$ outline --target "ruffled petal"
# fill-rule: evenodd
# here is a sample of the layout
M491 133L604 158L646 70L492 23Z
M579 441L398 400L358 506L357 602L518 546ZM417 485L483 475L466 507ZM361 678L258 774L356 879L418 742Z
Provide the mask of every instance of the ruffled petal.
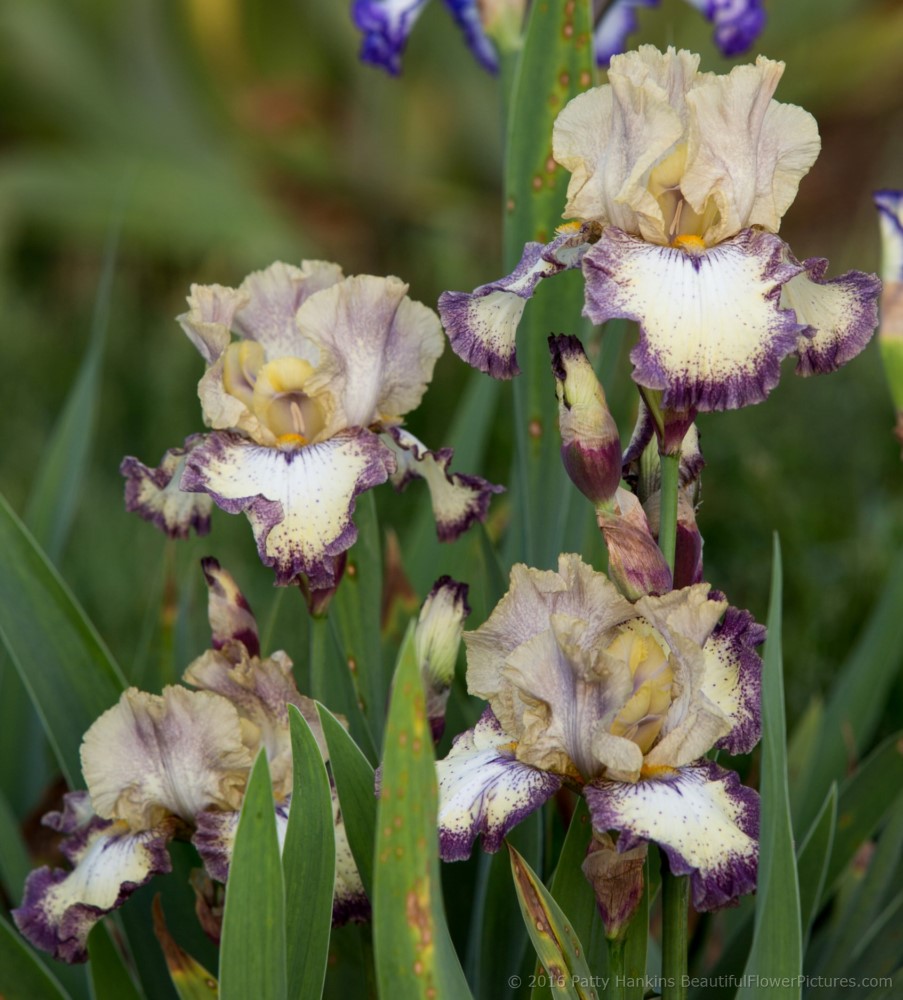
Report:
M765 641L766 629L756 622L748 611L730 607L702 649L706 663L702 691L710 701L719 707L734 724L729 734L714 745L733 754L749 753L758 742L761 734L760 703L762 662L755 649Z
M156 526L171 538L187 538L192 528L201 537L210 531L210 516L212 501L206 496L185 492L180 489L180 483L189 453L204 441L203 435L192 435L186 441L184 447L169 449L164 455L158 468L152 470L130 455L121 462L119 472L126 478L125 491L125 504L127 512L134 512Z
M584 225L576 228L566 227L548 244L533 242L526 245L520 262L510 275L479 287L471 293L448 291L442 293L438 302L439 313L454 352L470 365L498 379L509 379L519 374L515 346L517 328L527 300L531 298L540 280L579 266L592 241L599 235L594 225Z
M686 97L690 113L686 168L680 180L680 191L697 213L703 214L710 199L718 209L718 219L706 232L706 243L716 243L754 225L776 233L782 217L796 196L799 183L815 161L821 148L815 119L801 108L771 100L783 72L784 64L759 56L755 65L735 66L727 76L712 76L696 85Z
M411 31L428 0L355 0L352 7L352 14L355 25L364 34L360 54L361 60L381 67L394 75L401 73L401 57Z
M328 751L314 703L298 692L292 672L292 663L285 653L280 651L265 659L249 658L245 649L226 646L223 650L209 650L192 662L183 674L183 680L194 687L221 695L234 705L242 719L250 721L260 733L260 743L266 750L272 783L278 801L291 793L292 755L288 711L289 703L296 706L312 729L324 758L328 760Z
M599 67L606 67L614 56L627 50L627 37L638 29L636 9L642 7L655 7L660 0L615 0L604 11L595 27L593 37L595 58Z
M213 648L217 650L231 642L240 643L250 656L257 656L260 651L257 623L250 606L231 575L213 557L206 557L201 562L202 569L208 588L208 618L211 628Z
M90 930L104 915L121 906L130 895L157 874L169 873L171 865L166 846L173 833L169 824L135 833L130 831L126 823L101 820L95 818L79 837L78 847L73 849L71 837L67 854L74 867L72 871L44 867L31 873L26 882L22 905L11 912L16 925L29 942L59 960L71 963L85 961L87 957L86 941Z
M235 435L216 433L209 435L204 446L193 453L183 479L183 489L208 493L220 507L230 513L246 513L253 529L262 562L275 569L278 585L291 584L299 574L305 574L314 588L331 587L335 581L335 559L355 542L357 531L351 518L358 493L384 482L395 468L393 454L371 433L361 430L344 433L321 443L287 451L259 446Z
M445 0L446 4L463 34L468 46L480 64L487 70L494 73L498 68L498 55L495 47L484 31L479 0Z
M438 820L441 858L446 861L464 860L469 857L477 837L482 834L482 848L489 853L497 852L507 832L542 805L561 785L562 777L541 771L517 761L510 736L503 732L491 710L487 708L474 728L457 737L447 757L437 763L439 794Z
M878 325L878 299L881 293L881 283L876 276L857 271L851 271L829 281L823 278L829 262L821 258L810 258L802 261L803 272L782 286L781 307L793 310L799 323L808 327L798 341L797 353L799 357L796 372L803 376L833 372L859 354L867 344Z
M802 269L784 261L785 245L771 234L748 230L709 250L693 253L677 248L652 245L620 231L609 229L583 260L586 283L586 314L597 324L616 317L634 318L640 325L640 340L631 353L636 383L663 391L662 406L676 411L732 409L762 401L779 381L781 359L798 349L798 338L804 331L792 311L779 308L782 287Z
M302 261L300 267L278 262L261 271L253 272L244 279L240 289L247 297L247 303L238 310L233 328L244 338L258 342L264 349L267 361L289 356L300 357L312 363L316 362L316 352L299 333L296 323L296 314L301 306L310 296L323 289L333 286L343 279L342 269L338 264L322 261Z
M617 844L619 851L627 851L647 841L656 841L667 856L672 873L690 876L694 908L700 911L712 910L735 902L739 896L756 889L759 821L759 798L755 792L741 784L736 774L707 760L693 765L662 773L659 777L630 784L606 781L595 782L584 789L594 827L600 831L616 830L620 832Z
M485 520L491 495L504 492L506 488L488 482L480 477L448 472L454 453L449 447L434 451L429 449L413 435L399 427L391 427L382 439L392 450L396 459L396 471L390 478L396 490L402 491L412 479L419 478L426 481L430 494L439 540L454 541L474 522Z
M743 53L749 49L764 29L766 16L762 0L685 0L692 6L701 12L714 26L713 36L715 43L724 56L729 58Z
M687 113L685 95L697 76L699 57L684 50L662 53L650 45L643 45L638 51L612 57L608 84L589 90L570 101L558 116L553 127L553 157L571 173L564 216L641 233L645 239L660 243L668 242L663 210L649 189L651 171L671 154L684 137Z
M189 311L176 318L185 332L209 366L217 361L230 342L235 313L248 303L248 294L244 291L218 285L207 286L192 284L188 298Z
M346 279L308 299L297 314L298 329L320 351L316 370L304 386L309 395L329 393L336 405L321 436L326 437L344 428L365 427L377 421L394 422L418 406L432 376L434 365L445 347L439 320L434 311L406 296L409 286L397 278L365 275Z
M171 685L159 697L131 688L124 692L117 704L97 719L86 733L81 748L82 769L95 810L100 817L126 820L133 829L151 829L171 815L191 824L198 812L212 807L235 808L240 803L253 758L243 739L242 725L235 707L227 700L209 692L193 692Z

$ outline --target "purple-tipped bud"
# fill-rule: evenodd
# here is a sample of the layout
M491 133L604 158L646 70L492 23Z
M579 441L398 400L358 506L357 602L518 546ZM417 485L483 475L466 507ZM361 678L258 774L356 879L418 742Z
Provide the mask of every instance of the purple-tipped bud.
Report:
M201 559L201 565L208 588L208 617L212 634L213 649L221 649L228 641L242 643L250 656L258 656L260 651L257 624L250 606L231 575L212 556Z
M607 407L604 392L578 338L567 335L551 335L549 342L559 408L559 424L562 440L561 454L566 471L579 490L597 506L608 503L614 496L621 480L621 452L618 428Z
M582 866L583 872L594 891L601 918L608 938L614 941L623 936L642 899L644 887L644 868L647 850L647 844L619 853L610 835L606 833L595 833Z
M468 585L444 576L437 580L422 607L414 635L415 649L426 693L427 711L434 740L438 741L444 729L445 713L465 620L471 611L467 601Z
M615 511L600 511L597 519L608 549L609 559L608 574L628 600L634 601L645 595L660 595L672 590L672 575L665 559L654 538L642 506L634 495L620 488L615 495Z

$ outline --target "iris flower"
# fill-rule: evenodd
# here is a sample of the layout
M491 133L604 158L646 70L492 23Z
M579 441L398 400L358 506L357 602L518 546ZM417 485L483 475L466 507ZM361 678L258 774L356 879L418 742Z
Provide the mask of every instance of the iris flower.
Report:
M342 555L357 538L352 516L358 494L389 479L400 489L413 477L427 479L441 540L453 539L486 512L490 494L500 490L479 478L448 473L451 450L431 451L401 426L405 415L419 404L445 342L435 312L407 297L408 286L395 277L345 276L337 264L308 260L299 267L278 263L248 276L238 289L192 285L188 312L178 319L208 365L198 390L209 435L192 435L182 448L167 453L159 469L150 470L132 457L123 460L127 506L174 535L185 535L190 526L207 528L211 500L229 513L245 512L252 526L262 562L275 570L278 585L305 581L313 592L334 588Z
M699 56L670 48L664 53L649 45L612 59L608 84L588 91L571 101L558 116L553 131L553 158L571 173L565 217L571 219L549 244L529 243L513 274L468 293L446 292L440 299L440 313L454 349L468 363L501 379L516 375L515 336L520 315L540 280L570 268L582 267L585 280L585 314L596 324L619 316L639 323L639 340L632 350L633 377L640 387L662 394L656 404L691 421L694 411L732 409L762 401L778 383L782 359L795 353L798 375L832 372L862 351L877 323L878 278L856 271L826 280L827 261L819 257L799 261L776 233L801 181L818 156L820 142L815 120L801 108L772 100L785 65L762 57L725 75L698 72Z
M896 436L903 445L903 191L887 189L875 192L874 199L879 215L882 244L882 268L883 288L881 302L881 322L878 337L886 373L897 412Z
M507 832L565 784L583 792L597 833L617 832L617 850L623 853L650 841L660 844L674 873L690 875L694 906L703 911L726 905L756 888L759 797L736 776L704 756L715 747L733 754L749 752L760 738L760 660L754 648L764 640L764 629L703 584L628 602L605 575L592 570L575 555L561 555L557 572L514 566L509 591L483 626L465 634L468 691L490 702L476 726L458 737L446 758L438 763L440 851L447 862L468 857L479 835L486 851L496 852Z
M175 838L192 840L210 876L225 883L244 792L257 752L266 751L272 779L280 843L284 837L291 805L292 763L287 705L296 705L311 726L326 760L326 748L314 704L296 690L289 658L282 651L261 659L256 621L233 579L213 560L204 560L213 648L192 662L183 679L195 689L169 685L159 697L131 688L86 732L80 752L87 790L66 794L63 811L46 814L43 823L66 836L60 847L72 870L41 868L28 876L22 905L12 913L18 928L33 945L66 962L86 960L86 939L93 925L154 876L172 870L166 844ZM366 917L369 907L347 840L334 790L333 806L336 829L336 877L333 918L338 922Z
M352 15L355 25L363 34L360 56L364 61L381 67L394 75L401 73L401 59L411 32L429 0L352 0ZM499 61L496 43L500 37L511 36L513 45L519 36L528 0L444 0L446 5L462 32L469 47L480 64L491 73L497 70ZM715 43L724 55L730 57L746 51L763 30L765 22L764 0L685 0L713 23ZM612 57L626 49L628 36L637 29L636 8L657 6L660 0L596 0L593 5L594 17L594 52L597 65L607 66Z

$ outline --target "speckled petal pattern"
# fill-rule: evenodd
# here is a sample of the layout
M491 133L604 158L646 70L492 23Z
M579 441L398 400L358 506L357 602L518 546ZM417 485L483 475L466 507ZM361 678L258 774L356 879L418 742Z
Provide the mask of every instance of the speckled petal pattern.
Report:
M439 312L453 350L462 360L497 379L509 379L519 374L515 345L517 328L526 304L541 280L566 270L579 267L585 253L598 234L594 225L589 224L575 228L566 228L548 244L533 242L526 245L520 262L510 275L479 287L471 293L444 291L439 300Z
M87 961L87 937L94 925L108 913L122 905L130 895L156 875L169 872L172 866L165 846L173 834L169 825L134 833L122 822L101 821L91 824L76 850L66 852L74 867L72 871L43 867L32 872L27 878L22 905L11 912L16 925L29 942L59 960L71 963Z
M125 506L127 511L137 513L144 519L154 524L170 538L188 538L192 529L201 537L210 531L211 499L206 496L185 492L179 486L190 452L204 442L204 435L193 435L187 438L183 447L170 449L164 455L158 468L152 470L131 455L123 459L119 471L125 478Z
M516 761L510 737L504 733L491 711L487 709L474 728L458 736L446 758L438 762L439 808L438 818L441 858L446 861L464 860L469 857L477 837L481 835L483 850L492 853L498 850L507 832L544 803L561 785L562 777L541 771Z
M480 477L449 471L454 452L449 448L430 450L416 437L400 427L392 427L382 438L395 454L397 466L391 480L394 487L401 492L413 478L425 479L429 491L439 539L443 541L454 541L474 522L485 520L491 495L505 492L504 487L490 483Z
M322 443L287 452L259 446L236 435L217 433L209 435L205 446L194 453L183 478L184 489L208 493L220 507L230 513L246 513L252 526L262 562L275 570L278 585L291 584L301 573L307 576L313 588L333 587L335 559L355 542L357 532L352 519L356 495L387 480L396 467L392 453L371 432L360 430L342 433Z
M584 789L594 827L601 832L616 830L620 832L617 844L619 850L626 851L648 841L655 841L667 855L672 873L690 876L693 906L700 911L716 909L734 902L738 897L755 889L758 857L759 799L755 792L741 784L737 775L709 761L701 761L636 783L595 782Z
M616 317L635 319L640 325L640 340L631 353L636 383L662 392L662 406L676 411L734 409L764 400L780 379L780 361L795 350L804 328L792 311L779 308L782 287L802 269L784 261L785 244L772 234L748 230L708 250L693 254L678 248L655 246L615 229L609 229L583 260L586 279L586 314L597 324Z

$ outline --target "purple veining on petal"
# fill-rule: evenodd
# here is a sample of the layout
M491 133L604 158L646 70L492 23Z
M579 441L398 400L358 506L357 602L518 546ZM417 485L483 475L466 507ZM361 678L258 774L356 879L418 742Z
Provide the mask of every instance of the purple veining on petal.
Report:
M678 248L655 246L611 226L582 259L587 291L584 312L597 325L613 318L628 318L640 323L640 339L631 352L634 381L649 388L662 390L662 406L677 411L734 409L764 400L780 379L780 361L796 349L799 337L805 332L792 311L779 306L782 286L802 271L800 266L784 261L786 245L773 234L748 230L701 253L689 254ZM721 288L722 296L731 296L732 290L713 277L712 268L736 266L737 261L755 267L757 281L766 289L761 297L770 328L763 332L763 342L745 356L739 369L716 378L702 369L701 361L711 361L706 350L716 351L711 336L701 323L686 333L698 370L670 365L663 346L654 347L645 324L647 317L661 307L662 287L639 288L640 282L628 269L645 254L658 255L653 267L661 272L662 281L679 279L691 285L693 294L711 296L713 287ZM690 302L691 307L699 307L699 299Z
M172 832L167 826L134 834L128 830L108 836L106 830L123 826L109 821L99 821L102 825L92 826L91 835L83 842L73 871L43 867L32 872L26 880L22 904L11 913L14 922L25 938L35 947L66 963L79 963L87 960L87 938L91 929L103 916L122 905L133 892L145 884L155 875L171 872L171 863L166 847ZM58 902L58 897L65 894L67 881L80 877L76 867L81 861L99 868L102 873L104 856L109 851L120 851L124 848L143 854L144 862L140 867L143 874L139 880L119 881L116 895L103 905L75 899L67 904ZM114 855L112 861L114 865L123 860ZM90 884L90 873L83 876ZM84 890L87 895L90 885L86 884ZM78 892L77 881L73 891Z
M817 325L817 318L808 314L805 303L798 304L793 285L787 288L788 304L796 310L798 320L807 325L815 318L816 323L809 326L799 341L796 373L803 376L831 373L857 356L867 345L878 325L878 299L881 293L881 283L877 276L858 271L850 271L834 279L823 279L829 262L823 258L808 258L802 262L806 278L825 293L834 295L840 302L836 311L832 301L832 327L828 329Z
M463 860L469 857L477 837L482 835L482 847L488 854L498 851L507 832L541 806L560 788L563 779L558 775L536 769L517 760L509 738L503 732L491 709L487 708L474 728L458 736L446 758L438 763L440 801L438 822L439 826L440 856L445 861Z
M426 479L431 494L438 538L443 542L454 541L476 521L484 521L492 494L505 493L505 487L491 483L481 477L448 471L455 451L451 448L429 449L401 427L393 426L386 431L396 447L397 468L390 478L395 489L401 493L414 478Z
M723 769L711 761L703 761L678 769L667 777L643 780L633 784L618 782L598 781L586 786L584 792L595 829L600 831L619 830L618 851L627 851L653 839L666 854L672 874L690 876L693 906L698 911L707 911L736 904L740 896L756 890L759 825L759 796L755 791L742 785L736 772ZM722 784L722 791L736 815L729 818L729 822L750 842L752 849L745 852L726 850L716 863L702 871L689 862L682 852L691 853L692 846L681 842L681 828L700 818L691 815L693 794L704 785ZM652 819L663 824L661 832L638 832L625 823L621 805L635 795L642 796L652 784L658 794L667 790L669 801L660 803ZM708 829L704 828L697 835L705 838ZM668 811L666 822L663 818L665 807Z
M352 7L352 17L357 28L364 33L359 57L364 61L379 66L394 75L401 73L401 57L407 43L408 37L428 0L355 0Z
M132 456L124 457L118 469L125 478L125 506L127 511L137 513L145 520L153 524L169 537L183 539L189 537L192 528L200 537L209 533L211 504L207 498L194 496L181 490L179 481L186 456L204 441L204 435L197 434L187 437L183 448L169 449L164 455L158 468L151 469Z
M233 433L215 432L207 436L205 444L191 455L182 480L183 490L208 493L218 506L229 513L245 513L252 525L261 561L275 570L277 585L290 585L302 573L315 590L335 586L336 559L354 543L358 533L352 519L356 498L362 492L385 481L395 469L394 456L376 436L363 429L354 429L337 435L325 442L290 451L261 447ZM294 462L311 463L311 494L301 499L295 489L290 498L304 504L306 513L322 516L329 506L340 503L344 508L336 519L338 526L326 524L332 538L316 538L316 551L305 551L300 541L282 539L274 553L268 550L268 540L276 527L281 525L292 512L286 511L281 501L269 498L258 490L239 495L251 476L240 475L243 458L249 469L256 463L270 464L283 475L288 475ZM348 497L337 498L328 492L334 485L333 476L316 467L316 463L329 465L334 452L336 463L344 458L358 461L360 465ZM234 481L235 490L226 496L221 490ZM285 484L274 479L273 493ZM211 479L221 484L217 489L211 485Z
M488 72L495 73L498 69L498 54L493 44L484 31L478 0L445 0L446 5L460 28L470 49L478 61Z
M704 650L707 655L713 653L722 661L736 667L737 677L736 684L739 692L738 707L734 715L735 725L729 734L714 745L732 754L749 753L761 738L761 681L762 661L756 650L766 639L766 628L756 622L750 612L730 606L705 645ZM713 591L709 597L716 600L724 599L719 593Z
M438 307L441 319L454 352L470 365L498 379L509 379L519 374L515 346L517 329L526 301L532 297L538 284L542 279L579 266L597 232L596 225L589 223L561 233L548 244L533 242L526 244L520 262L510 275L478 287L471 293L447 291L440 296Z
M642 7L653 7L658 5L659 0L615 0L603 12L594 29L593 39L596 63L601 67L606 67L613 56L627 50L627 37L638 29L636 9Z

